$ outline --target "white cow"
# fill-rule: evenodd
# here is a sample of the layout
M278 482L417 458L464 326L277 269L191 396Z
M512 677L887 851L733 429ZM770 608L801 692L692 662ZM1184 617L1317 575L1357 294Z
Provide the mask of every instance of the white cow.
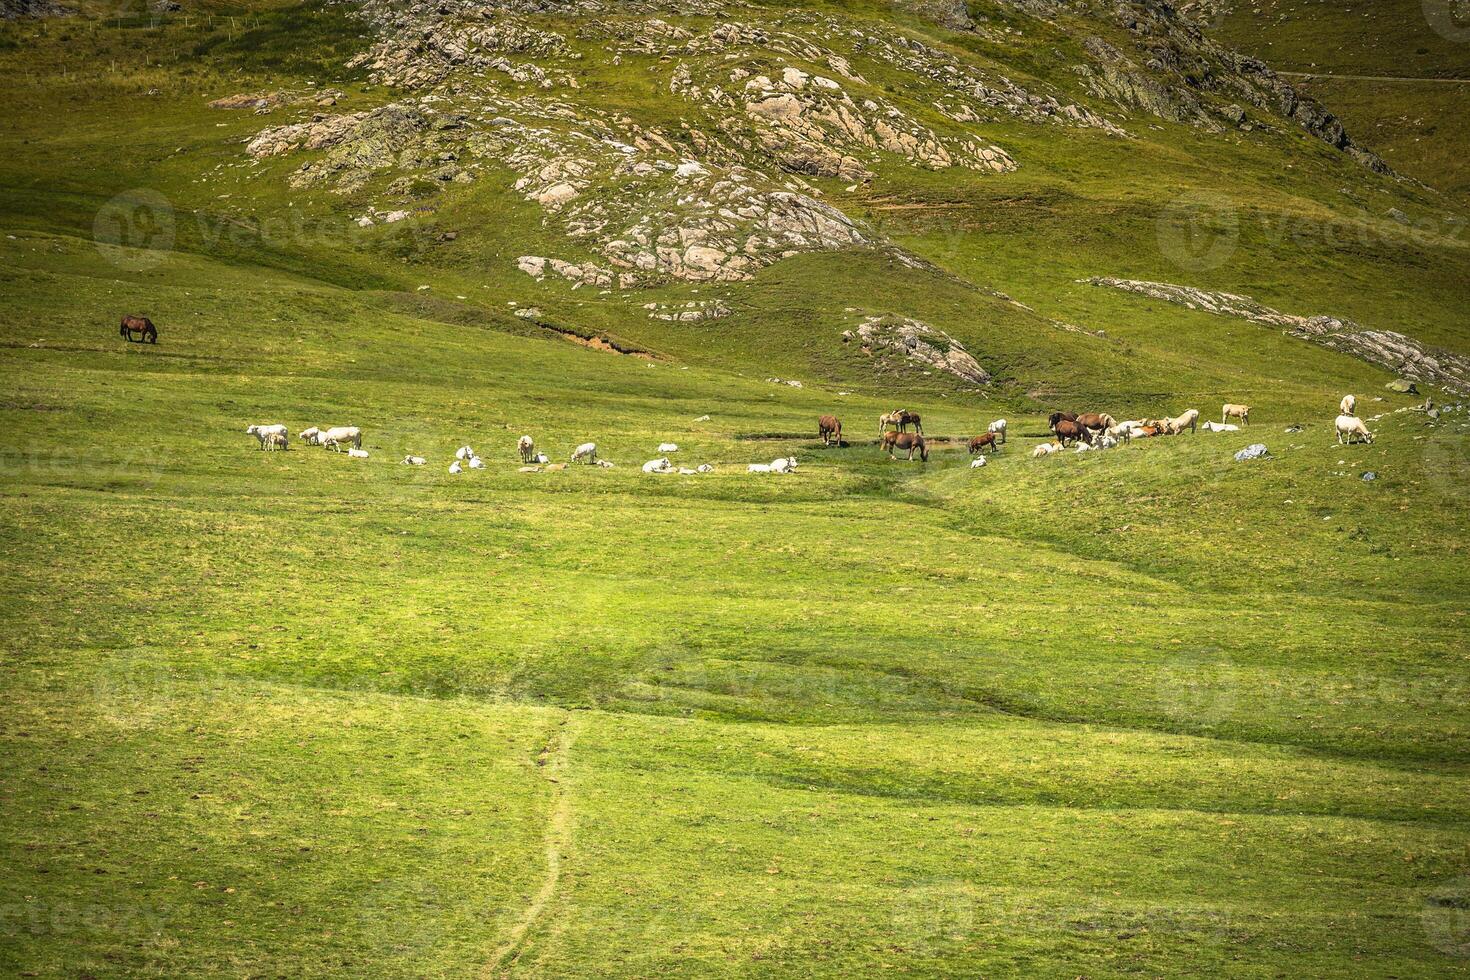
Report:
M1335 420L1338 444L1346 443L1351 444L1357 441L1372 443L1374 437L1361 420L1353 415L1341 414Z
M369 453L365 450L354 447L348 450L348 457L365 459L369 458Z
M461 462L465 462L475 455L474 450L468 445L463 445L456 450L455 454L455 458Z
M448 472L452 475L457 475L462 473L462 467L460 461L457 460L450 464Z
M670 460L666 457L661 457L645 462L642 467L643 473L663 473L672 472L673 468Z
M979 456L970 463L970 468L981 468L988 464L985 456Z
M405 465L421 466L426 464L426 459L420 456L408 455L401 462Z
M480 457L476 456L471 456L468 462L469 467L472 469L479 469L484 468L485 465Z
M660 443L657 449L660 453L671 453L679 451L679 446L675 443L670 442Z
M312 426L299 433L298 437L310 445L321 445L321 431L317 426Z
M580 445L574 450L570 457L573 462L583 460L590 464L594 464L597 462L596 451L597 448L595 442L588 442Z
M995 434L997 443L1006 443L1007 423L1007 419L998 419L989 424L987 432Z
M320 433L319 438L320 444L335 451L340 451L339 446L343 444L350 444L352 448L361 448L362 438L361 429L355 426L341 426L330 428Z
M1056 443L1045 443L1034 447L1032 454L1032 458L1041 458L1061 451L1061 446Z
M531 463L535 457L535 449L533 439L528 435L524 435L519 438L517 445L520 457L523 463Z
M275 435L288 436L288 430L285 425L279 424L257 425L249 425L245 433L256 436L260 449L265 449L268 440Z
M771 473L772 471L770 464L753 463L748 466L748 473Z

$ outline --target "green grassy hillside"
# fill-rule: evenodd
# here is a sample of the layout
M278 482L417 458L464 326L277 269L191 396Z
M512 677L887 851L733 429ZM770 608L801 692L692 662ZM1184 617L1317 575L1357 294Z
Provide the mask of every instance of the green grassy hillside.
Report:
M0 767L0 969L9 975L768 976L1464 975L1470 840L1470 652L1465 617L1469 417L1453 391L1389 392L1396 372L1269 327L1084 284L1091 275L1155 280L1248 294L1288 314L1333 314L1470 354L1470 253L1446 197L1368 169L1281 118L1253 130L1214 131L1121 108L1088 91L1069 66L1092 34L1126 40L1112 23L977 4L978 30L953 32L909 10L862 4L735 11L772 32L814 30L803 15L906 37L1117 122L1128 136L1011 118L960 124L924 106L899 68L854 63L867 88L945 139L964 133L1005 148L1016 170L927 169L888 151L861 154L864 180L748 167L748 184L812 194L854 220L872 246L798 249L735 280L662 279L627 290L529 277L515 263L523 254L607 262L597 234L566 235L562 215L526 199L510 156L484 155L472 181L392 190L388 167L357 188L291 182L332 148L253 160L245 145L265 128L377 107L411 93L349 65L373 33L347 6L201 5L163 15L105 10L0 26L0 67L15 84L0 159L0 424L0 545L6 565ZM569 111L616 110L718 169L689 132L717 110L670 96L671 64L630 45L614 66L593 27L563 12L522 23L573 38L554 97ZM1101 409L1125 419L1229 403L1252 404L1250 431L1143 440L1116 450L1033 459L1051 409ZM981 386L841 338L882 313L921 319L965 346L994 378ZM259 453L247 424L361 425L368 460L303 445ZM930 462L890 461L875 444L878 416L900 404L923 412ZM525 432L556 461L589 438L615 467L521 473L514 442ZM208 107L231 94L338 89L336 105L288 102L261 113ZM1346 391L1378 437L1371 445L1338 446L1331 422ZM1005 451L974 470L962 442L999 416L1010 420ZM156 347L117 337L122 313L147 313L161 331ZM697 477L640 472L666 440L678 465L714 464ZM494 97L527 116L540 84L516 81ZM713 300L729 315L692 322L649 317ZM847 445L823 448L816 416L841 415ZM473 73L433 93L455 105L480 92ZM453 450L468 442L487 466L451 477ZM754 476L745 467L791 453L794 474ZM660 21L704 30L706 11L663 11ZM1232 453L1259 440L1271 458L1236 464Z

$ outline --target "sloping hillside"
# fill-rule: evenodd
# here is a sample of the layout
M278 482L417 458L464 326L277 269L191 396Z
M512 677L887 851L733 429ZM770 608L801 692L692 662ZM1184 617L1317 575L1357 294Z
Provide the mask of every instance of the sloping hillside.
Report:
M1458 975L1463 972L1470 750L1465 624L1470 256L1458 207L1267 65L1233 53L1161 2L790 3L190 3L124 9L78 0L76 13L0 24L0 68L13 83L0 151L0 381L0 547L11 575L0 597L0 788L0 969L15 975L772 976ZM1225 401L1250 404L1250 425L1033 459L1054 409L1215 419ZM929 460L892 460L876 445L882 413L921 412ZM358 425L366 459L306 444L302 429ZM1332 420L1351 391L1374 442L1340 445ZM965 442L1001 417L1009 438L975 468ZM288 424L290 450L263 453L247 424ZM156 346L118 336L124 313L157 323ZM563 464L588 439L609 467ZM844 442L818 441L821 414L841 416ZM524 432L551 463L524 464L515 446ZM466 444L485 465L449 469ZM780 455L795 473L750 473Z

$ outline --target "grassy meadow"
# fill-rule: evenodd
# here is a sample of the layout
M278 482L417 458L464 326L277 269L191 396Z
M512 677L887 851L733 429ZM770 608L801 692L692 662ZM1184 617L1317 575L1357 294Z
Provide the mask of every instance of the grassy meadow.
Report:
M244 166L240 140L279 120L207 109L210 98L310 80L342 86L348 107L373 94L342 65L356 48L338 7L201 7L160 21L116 12L0 26L0 65L15 78L14 113L0 134L0 552L6 571L0 598L0 974L22 976L855 976L1459 976L1470 972L1470 560L1470 411L1456 405L1435 420L1386 384L1391 372L1259 326L1085 285L1091 274L1151 278L1244 292L1292 313L1335 313L1470 353L1470 254L1452 222L1408 227L1381 217L1389 205L1435 222L1452 207L1426 188L1374 177L1293 133L1229 145L1162 124L1129 144L995 127L1026 165L1015 174L947 184L931 173L828 195L929 263L914 269L875 252L794 256L746 282L605 295L519 274L513 257L548 248L549 232L502 174L446 191L432 214L390 227L344 232L361 201L288 189L289 161ZM1251 403L1250 431L1146 440L1113 452L1030 459L1055 407L1150 415ZM958 337L997 378L984 389L873 363L838 340L863 314L919 316ZM1169 209L1200 192L1226 202L1228 257L1203 264L1168 247ZM366 461L302 445L261 454L247 424L361 425ZM928 464L889 461L876 447L877 416L899 404L922 411L935 448ZM113 244L104 232L118 194L166 202L155 251ZM556 461L590 438L616 467L521 474L514 441L525 431ZM718 297L735 312L711 323L653 321L641 305ZM1378 437L1372 445L1337 446L1331 420L1349 390ZM1005 450L976 471L961 442L1000 416L1011 422ZM640 473L661 441L678 442L677 464L717 466L697 478ZM154 319L159 345L123 344L115 330L124 311ZM794 452L795 475L751 477L745 465ZM645 357L590 349L557 332L613 337ZM488 467L450 477L453 449L468 442ZM821 447L816 416L841 416L847 445ZM1236 464L1231 454L1259 440L1271 458Z

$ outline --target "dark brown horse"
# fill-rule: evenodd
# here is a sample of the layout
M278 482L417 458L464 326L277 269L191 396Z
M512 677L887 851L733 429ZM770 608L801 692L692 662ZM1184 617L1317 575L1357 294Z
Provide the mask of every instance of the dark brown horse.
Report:
M1067 445L1069 441L1075 442L1080 441L1091 445L1092 439L1090 431L1078 421L1062 419L1057 422L1054 430L1056 435L1063 446Z
M907 460L912 461L915 451L919 453L921 461L927 462L928 456L926 442L921 434L888 431L883 434L880 447L887 451L892 460L895 450L907 451Z
M119 334L126 340L132 342L134 333L138 334L138 342L157 343L157 330L151 321L146 317L138 317L130 315L124 315L121 321Z
M819 435L825 446L830 446L834 440L840 448L842 442L842 428L841 421L833 415L821 415L819 419Z
M999 452L996 433L988 432L971 438L968 447L970 455L976 455L988 446L992 454Z
M904 410L895 410L880 417L880 433L884 431L888 425L895 425L900 432L906 432L908 425L912 424L918 433L922 434L921 414Z
M1049 418L1049 428L1055 433L1060 422L1065 421L1077 422L1078 417L1076 413L1064 412L1053 412Z

